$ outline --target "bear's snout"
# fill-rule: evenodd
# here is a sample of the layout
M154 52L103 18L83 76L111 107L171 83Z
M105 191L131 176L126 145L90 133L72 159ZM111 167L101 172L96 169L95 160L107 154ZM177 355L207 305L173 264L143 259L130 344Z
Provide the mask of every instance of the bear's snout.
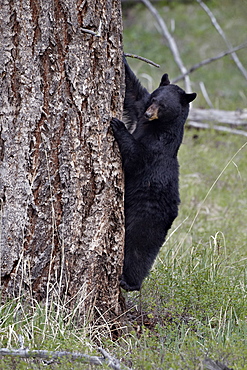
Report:
M154 104L152 104L146 111L144 114L145 118L146 118L150 121L153 120L158 119L158 106Z

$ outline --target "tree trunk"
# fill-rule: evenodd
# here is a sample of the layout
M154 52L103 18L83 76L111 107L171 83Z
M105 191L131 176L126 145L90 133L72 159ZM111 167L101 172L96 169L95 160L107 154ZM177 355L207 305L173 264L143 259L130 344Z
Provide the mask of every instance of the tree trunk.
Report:
M123 258L123 185L120 159L109 125L111 116L121 116L123 100L122 53L122 24L120 0L2 0L0 16L1 20L0 44L4 49L0 51L1 75L0 178L0 205L1 275L2 297L19 296L28 292L36 299L46 301L59 297L63 302L80 303L81 315L93 305L100 314L116 315L120 313L119 277Z

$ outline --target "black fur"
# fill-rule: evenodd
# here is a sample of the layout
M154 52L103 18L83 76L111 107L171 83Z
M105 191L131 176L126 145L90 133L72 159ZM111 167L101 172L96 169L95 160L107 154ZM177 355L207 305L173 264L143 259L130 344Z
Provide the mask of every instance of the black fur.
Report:
M151 94L142 86L125 60L126 92L124 106L124 112L130 126L135 128L132 135L127 129L124 123L113 117L111 125L121 153L125 175L125 248L123 272L120 284L125 290L140 290L142 282L147 275L165 239L167 232L178 213L179 197L179 186L178 182L179 170L177 155L183 136L184 125L189 111L189 102L195 99L196 94L187 94L179 87L170 83L167 74L163 75L159 88Z

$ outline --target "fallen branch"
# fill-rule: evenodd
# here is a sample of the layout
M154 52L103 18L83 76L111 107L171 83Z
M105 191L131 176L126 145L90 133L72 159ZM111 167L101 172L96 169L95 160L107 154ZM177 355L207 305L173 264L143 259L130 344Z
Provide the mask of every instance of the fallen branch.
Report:
M112 367L113 369L118 370L124 369L127 370L132 370L129 368L125 367L121 367L121 366L118 360L113 357L107 352L102 348L98 348L98 349L102 354L105 357L103 358L108 360L108 366Z
M233 134L245 136L247 137L247 133L246 131L233 128L216 124L215 122L227 125L236 126L243 126L247 125L247 110L235 111L227 111L212 109L197 109L193 108L195 109L191 109L188 119L188 125L192 127L203 129L212 129Z
M225 42L227 46L230 50L232 49L232 45L231 44L228 40L224 32L220 26L216 18L212 12L206 4L201 0L196 0L208 15L213 25ZM231 53L231 54L234 61L237 66L246 79L247 81L247 72L246 70L239 59L236 53L235 52Z
M129 57L138 59L143 61L158 68L160 67L160 65L155 63L155 62L152 61L143 57L133 54L128 53L124 53L125 57Z
M88 355L75 352L62 351L58 351L36 350L29 350L28 348L14 349L1 348L0 351L0 356L11 356L25 358L33 358L50 359L48 360L54 359L58 359L63 357L67 357L71 360L81 360L91 364L102 365L104 361L104 358L100 358L96 356L90 356Z
M189 116L189 120L202 122L201 121L213 122L217 121L215 122L231 125L247 125L247 109L233 111L229 111L213 109L198 109L194 108L190 110Z
M25 358L38 358L48 360L57 360L64 357L70 360L79 360L88 363L96 365L101 365L106 364L110 367L115 370L132 370L125 366L120 364L118 360L117 360L106 352L106 351L101 348L98 349L103 355L105 357L92 356L76 352L60 351L35 350L30 350L26 348L14 349L11 350L6 348L0 348L0 356L11 356Z
M234 370L228 367L224 364L216 360L216 361L211 360L210 358L206 358L203 362L203 364L205 368L205 369L212 370Z
M242 130L232 129L228 127L215 125L212 125L204 123L196 122L192 121L188 121L188 125L195 128L208 129L213 129L215 130L229 133L234 134L245 136L247 137L247 132L246 132Z
M172 83L176 83L180 80L184 79L185 76L193 72L201 67L213 62L223 57L236 52L237 51L247 47L247 43L244 43L230 50L225 51L221 53L214 57L206 59L200 62L195 64L190 68L186 71L186 73L180 75L173 80L172 79Z

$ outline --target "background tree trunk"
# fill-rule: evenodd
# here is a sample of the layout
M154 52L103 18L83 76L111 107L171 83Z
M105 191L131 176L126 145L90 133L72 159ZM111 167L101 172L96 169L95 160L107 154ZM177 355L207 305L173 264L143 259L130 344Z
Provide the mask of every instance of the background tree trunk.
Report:
M1 20L0 43L3 48L0 52L1 74L0 178L1 224L1 276L2 296L17 296L29 291L31 296L39 300L51 300L56 296L74 304L80 302L81 312L86 312L92 304L101 313L119 314L119 279L123 255L123 187L120 158L109 127L111 116L121 116L123 99L122 68L122 22L120 0L33 0L2 0L0 16Z

